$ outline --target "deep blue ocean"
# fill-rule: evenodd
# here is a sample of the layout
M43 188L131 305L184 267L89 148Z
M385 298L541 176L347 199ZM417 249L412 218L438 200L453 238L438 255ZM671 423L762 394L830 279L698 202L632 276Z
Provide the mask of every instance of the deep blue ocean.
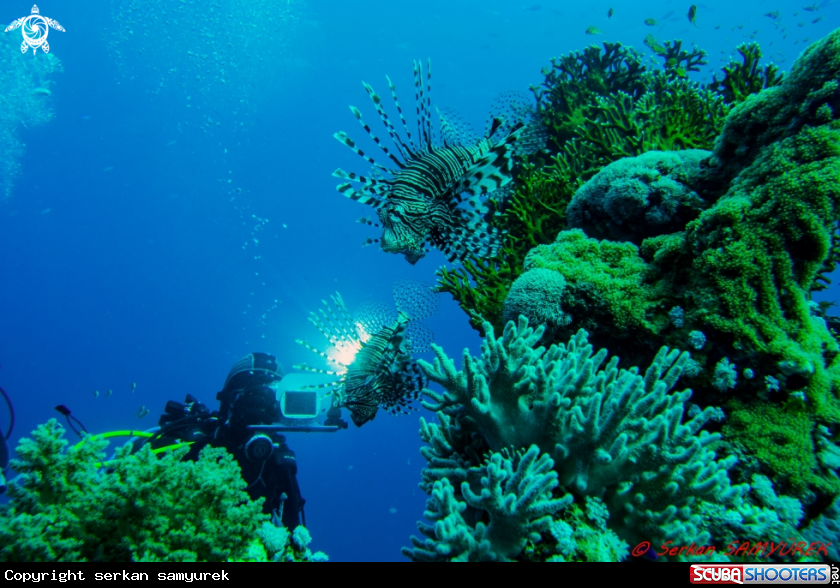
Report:
M363 162L331 136L344 130L373 155L375 149L347 107L358 106L377 135L386 135L361 82L370 82L392 108L385 76L391 77L413 124L413 59L432 59L432 104L455 109L481 132L493 98L506 90L524 90L539 82L551 58L606 41L619 41L651 54L642 42L647 33L695 44L709 52L709 67L696 79L707 80L753 34L768 59L787 70L805 46L840 25L840 1L816 0L818 11L802 11L807 1L742 0L698 3L697 28L688 22L689 1L605 0L577 3L544 0L387 2L380 0L113 0L47 0L38 4L41 14L59 21L67 32L50 31L50 49L64 70L49 77L51 120L36 127L0 117L23 153L1 152L0 157L18 159L20 175L2 180L12 186L7 198L0 192L0 384L14 400L17 416L12 445L66 404L90 432L153 427L167 400L182 400L188 392L212 407L231 364L251 351L274 353L285 368L318 359L294 341L324 342L306 316L338 290L351 310L369 300L392 304L391 286L398 277L435 282L434 271L446 261L436 250L412 267L403 257L360 245L379 230L354 222L373 211L337 193L336 167L363 171ZM434 416L422 410L410 416L393 417L380 411L374 422L329 435L289 434L289 444L296 453L313 549L325 551L333 561L363 560L398 561L423 512L426 496L417 486L424 461L419 452L418 418ZM427 323L452 358L467 346L476 354L480 340L448 293L441 295L441 308ZM31 12L31 0L1 0L0 21L6 24ZM21 54L16 43L2 45L11 54L6 62L47 58L43 52ZM777 10L788 29L783 34L765 14ZM0 429L8 426L7 410L0 404ZM601 36L584 34L590 25L602 30ZM643 23L647 17L659 21L654 30ZM14 78L15 71L3 71L0 81ZM820 298L840 298L834 290Z

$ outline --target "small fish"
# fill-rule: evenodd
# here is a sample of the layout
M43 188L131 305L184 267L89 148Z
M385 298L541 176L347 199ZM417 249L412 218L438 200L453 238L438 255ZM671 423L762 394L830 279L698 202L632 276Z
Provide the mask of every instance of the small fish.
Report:
M697 7L696 5L691 5L688 12L688 16L689 22L697 28L699 28L696 23Z
M644 21L644 24L648 26L658 26L658 22L654 19L650 18Z
M96 389L93 393L93 395L95 398L99 396L99 391L97 390Z
M538 11L542 9L542 7L540 4L536 4L526 8L525 11L530 11L534 12Z
M110 388L106 393L106 397L108 397L112 395L113 392Z
M659 44L652 34L648 34L644 40L644 44L647 46L657 54L659 55L663 55L667 52L666 48Z
M590 26L586 29L585 34L590 35L594 35L603 34L603 31L594 26Z
M823 16L819 16L819 17L812 21L812 24L815 24L819 22L825 18L824 14Z
M715 29L718 30L721 28L721 25L719 24L715 26Z
M803 22L801 22L796 24L800 27L804 27L805 23Z
M769 12L763 15L766 17L773 19L778 19L780 15L780 11L778 10L774 10L776 11Z
M608 19L612 17L614 14L614 10L611 6L608 10L608 14L607 12Z
M132 383L131 386L131 392L134 393L136 389L136 383Z
M819 4L818 6L815 2L813 5L804 7L803 10L809 11L811 12L819 10Z
M136 414L137 418L142 418L147 415L148 415L150 411L143 405L140 408Z

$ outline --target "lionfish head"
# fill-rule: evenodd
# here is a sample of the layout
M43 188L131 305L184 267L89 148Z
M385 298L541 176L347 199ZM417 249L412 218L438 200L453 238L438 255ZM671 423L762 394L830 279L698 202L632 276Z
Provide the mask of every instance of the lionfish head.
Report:
M398 205L388 203L379 209L378 214L383 230L380 241L381 249L387 253L403 254L408 262L413 265L425 256L425 235L418 230L417 223L409 224Z

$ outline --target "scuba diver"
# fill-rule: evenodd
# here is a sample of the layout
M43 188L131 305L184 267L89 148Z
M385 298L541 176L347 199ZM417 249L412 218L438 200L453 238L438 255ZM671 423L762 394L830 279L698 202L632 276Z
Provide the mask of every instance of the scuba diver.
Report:
M307 374L284 375L274 356L263 353L251 353L235 364L229 372L222 389L216 396L220 403L218 411L211 411L191 395L187 395L184 403L169 400L159 421L159 429L147 440L155 449L187 442L191 445L185 459L196 459L205 446L223 447L234 456L248 485L246 490L252 499L265 498L263 512L271 515L274 522L292 530L302 522L305 526L304 501L297 480L297 465L295 453L290 449L283 434L287 432L335 432L347 428L347 423L341 419L340 409L332 407L325 393L305 389L313 383Z

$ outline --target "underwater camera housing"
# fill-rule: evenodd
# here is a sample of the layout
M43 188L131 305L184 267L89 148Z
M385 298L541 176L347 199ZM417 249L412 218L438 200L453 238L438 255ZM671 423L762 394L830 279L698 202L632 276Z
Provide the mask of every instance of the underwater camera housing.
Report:
M335 378L327 375L307 373L291 373L284 376L281 380L270 383L269 387L274 390L281 414L279 422L271 425L252 425L247 428L254 431L295 432L335 432L347 428L347 423L340 419L340 410L332 407L332 401L329 388L318 388L318 386L332 382Z

